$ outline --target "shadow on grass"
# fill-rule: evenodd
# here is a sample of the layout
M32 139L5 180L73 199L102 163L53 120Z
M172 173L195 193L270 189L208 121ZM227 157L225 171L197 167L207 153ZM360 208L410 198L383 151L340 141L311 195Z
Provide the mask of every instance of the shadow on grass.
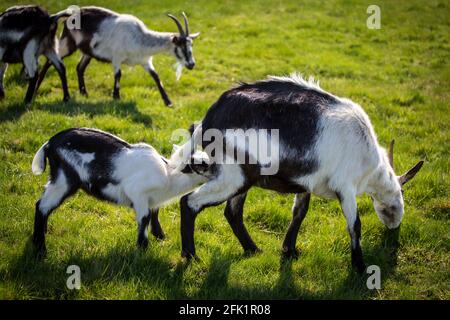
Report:
M75 252L65 264L48 258L41 261L36 260L31 240L29 240L20 256L12 262L6 274L0 274L0 278L8 280L32 297L66 299L77 298L79 291L67 289L65 282L68 276L66 272L67 266L74 264L79 266L82 271L82 284L90 291L106 288L112 281L115 285L123 283L128 287L139 289L129 295L139 299L146 298L145 291L157 292L157 297L169 299L285 299L365 299L373 297L377 290L369 290L366 285L368 274L359 275L349 267L347 278L334 289L320 292L313 292L295 283L296 277L300 276L293 270L294 260L281 259L278 279L274 285L262 285L254 287L245 287L238 284L230 285L228 281L231 265L235 262L245 258L243 254L224 254L216 251L212 254L206 275L198 290L193 294L186 292L187 287L184 278L186 269L192 266L182 261L174 263L163 257L155 256L151 249L145 252L138 250L133 246L117 247L105 254L86 256L80 252ZM397 257L399 230L386 230L377 246L365 249L366 264L377 264L381 269L382 283L395 274Z
M370 246L363 249L366 265L376 265L380 267L381 277L381 289L383 289L384 282L395 275L395 271L397 264L397 260L399 245L399 241L400 227L393 230L385 229L379 242L376 246ZM375 296L378 291L374 289L372 290L367 288L367 279L371 274L364 273L359 275L355 270L350 269L346 279L337 290L333 292L333 296L345 298L354 298L355 296L361 299L367 299Z
M16 120L29 110L39 110L71 116L83 114L92 117L100 115L110 115L122 118L129 117L134 122L141 123L148 126L152 126L152 120L150 116L141 113L138 109L135 102L108 100L94 103L86 102L78 102L74 100L71 100L66 103L60 101L49 103L41 103L34 101L32 105L28 106L23 103L14 103L6 107L0 109L0 122Z

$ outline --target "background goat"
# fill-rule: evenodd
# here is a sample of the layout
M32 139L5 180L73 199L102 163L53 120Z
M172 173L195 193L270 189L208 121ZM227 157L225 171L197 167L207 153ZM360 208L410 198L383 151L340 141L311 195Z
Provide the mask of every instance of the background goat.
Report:
M215 177L181 200L182 255L189 258L195 256L194 235L194 226L196 215L205 208L227 201L225 216L244 249L251 252L259 250L244 227L242 215L246 194L250 187L257 186L282 192L296 193L291 222L283 244L283 251L286 257L297 256L295 245L298 231L307 212L311 193L324 197L339 199L343 211L346 218L351 241L352 262L360 273L365 269L360 245L361 225L357 210L356 196L366 192L372 197L375 210L383 223L389 228L397 228L402 220L404 209L402 186L418 172L422 165L422 160L404 175L397 178L394 172L392 162L392 146L389 157L379 145L369 118L360 106L347 99L342 99L324 91L314 81L306 81L296 74L290 77L274 77L251 84L243 84L224 93L208 111L201 124L196 128L192 137L172 158L172 165L185 172L190 171L189 158L193 146L200 145L205 149L209 143L201 134L209 129L216 129L223 133L223 146L229 145L231 139L226 134L226 129L279 129L279 158L279 169L274 175L260 175L261 164L222 164L235 156L226 154L222 163L213 163L210 169ZM258 155L248 148L240 152L246 152L248 156L258 159Z
M61 45L60 54L62 58L70 55L78 49L82 52L82 56L77 66L77 73L80 94L87 95L84 79L84 73L93 56L98 61L112 62L114 70L114 83L113 98L120 99L121 64L140 65L152 76L166 105L170 107L172 103L167 94L153 65L152 60L153 55L160 53L169 53L175 56L179 64L179 74L183 65L189 69L193 69L195 65L192 46L194 40L200 33L190 34L187 17L183 12L185 31L177 18L169 14L170 18L174 20L180 33L158 32L147 29L143 22L132 15L120 14L104 8L96 7L82 7L80 12L81 26L80 30L64 27L61 37ZM47 62L44 66L39 78L38 87L42 81L51 63Z
M40 254L44 254L46 250L45 243L45 236L48 218L51 212L63 203L66 198L72 195L81 188L89 194L100 199L132 207L136 212L136 218L138 225L138 246L145 248L148 244L147 229L149 222L152 234L158 238L163 238L164 234L158 221L158 208L163 204L176 197L190 192L201 183L206 181L206 177L200 174L204 165L197 166L196 173L186 174L175 172L168 167L166 159L150 146L142 143L131 145L119 138L99 130L83 128L75 128L63 131L55 135L38 150L32 162L32 170L34 174L41 174L45 169L47 158L50 165L50 179L41 198L36 204L35 219L33 241ZM202 157L202 153L198 153L194 156Z
M55 36L58 19L62 17L68 17L69 13L65 11L60 12L51 16L42 8L38 6L14 6L0 14L0 99L4 98L5 94L3 84L4 76L9 63L23 63L27 78L29 79L29 84L25 98L26 103L31 102L34 94L38 77L38 59L41 54L46 56L49 65L53 64L57 70L61 80L64 94L64 102L70 98L67 86L66 73L64 65L58 55L58 42Z

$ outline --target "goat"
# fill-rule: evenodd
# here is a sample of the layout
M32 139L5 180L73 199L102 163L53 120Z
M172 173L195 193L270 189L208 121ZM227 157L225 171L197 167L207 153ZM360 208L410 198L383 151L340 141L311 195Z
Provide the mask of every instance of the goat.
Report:
M84 79L84 73L93 56L100 61L112 63L114 71L114 82L113 99L120 99L121 64L136 65L141 65L153 78L166 105L171 107L172 103L167 94L153 65L152 60L153 55L160 53L170 53L174 55L178 62L177 76L179 76L183 65L190 70L194 68L195 64L192 47L194 39L198 37L199 33L190 34L188 20L184 12L185 31L178 19L172 15L167 14L177 25L179 33L158 32L147 29L143 22L134 16L126 14L120 14L104 8L90 6L80 8L81 30L71 29L65 26L60 39L61 45L60 54L62 58L69 56L78 49L82 52L82 56L77 66L77 71L79 90L82 95L87 95ZM51 64L47 62L44 66L38 81L38 88Z
M45 238L48 218L52 211L61 205L65 199L75 194L80 188L90 195L100 199L134 208L138 225L138 232L137 245L143 248L147 247L148 243L147 227L150 222L151 232L155 237L161 239L165 237L158 220L158 208L173 198L188 193L200 184L206 181L206 177L201 174L203 165L199 165L194 174L187 174L176 172L167 166L168 161L149 145L142 143L132 145L114 135L94 129L84 128L73 128L59 132L41 146L34 157L32 164L32 172L37 175L44 173L47 158L50 166L50 177L43 194L36 203L33 242L40 256L46 253ZM194 156L202 157L202 153L198 153Z
M414 177L424 162L419 162L404 175L396 177L393 167L393 143L388 154L380 146L368 116L359 105L347 99L337 97L323 90L311 78L308 82L298 75L294 74L289 77L273 77L250 84L245 83L222 94L218 101L208 110L202 121L195 129L190 140L172 156L170 166L184 172L193 171L190 167L192 150L200 146L206 151L210 148L211 134L207 139L206 134L212 130L218 131L222 135L214 139L223 141L224 149L231 146L232 154L226 153L223 160L210 161L209 171L215 173L211 179L193 192L183 197L180 202L181 212L182 257L195 257L194 226L196 215L205 208L226 201L225 216L245 251L254 252L259 250L248 233L243 223L243 208L247 192L252 186L256 186L284 193L295 193L293 216L283 243L283 255L289 258L297 256L296 241L298 231L308 209L311 194L339 200L346 219L351 241L352 263L359 273L365 270L360 242L361 225L357 210L356 196L367 192L372 198L375 210L383 224L390 228L397 228L402 220L404 209L402 186ZM242 139L235 145L227 129L278 129L278 141L271 135L266 136L280 151L271 162L278 162L278 170L269 176L261 174L262 164L259 160L257 152L246 146ZM258 159L255 164L236 163L234 154L238 151L245 153L247 157ZM210 150L207 155L213 157Z
M53 15L49 15L47 11L38 6L13 6L0 14L0 99L4 99L5 95L3 84L4 76L9 63L23 63L24 69L29 80L29 83L25 98L25 103L31 103L34 94L38 77L38 59L41 54L45 55L49 64L53 64L57 70L62 83L64 95L63 101L68 101L70 97L67 86L66 73L65 67L58 54L58 42L55 36L59 18L71 16L68 12L64 10Z

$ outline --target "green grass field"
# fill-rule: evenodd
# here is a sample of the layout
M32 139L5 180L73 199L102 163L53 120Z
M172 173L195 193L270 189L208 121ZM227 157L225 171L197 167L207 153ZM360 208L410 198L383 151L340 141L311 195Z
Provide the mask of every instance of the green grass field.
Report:
M180 81L176 82L172 57L156 55L154 63L174 104L173 110L165 107L151 78L139 67L122 68L121 101L112 101L113 74L111 65L93 61L85 73L89 99L78 94L75 68L79 52L65 60L72 100L64 105L58 75L51 69L34 103L29 106L22 104L27 84L21 78L19 65L10 66L5 79L7 97L0 106L0 299L191 299L450 299L450 202L449 198L450 4L444 0L414 1L376 1L381 8L381 30L368 30L366 8L375 1L157 1L82 1L79 5L97 5L137 15L150 28L162 31L176 31L175 25L164 13L187 11L192 31L203 33L195 42L196 68L192 71L185 70ZM145 141L168 157L172 149L171 134L176 128L188 128L193 121L199 120L222 92L239 81L254 81L269 74L284 75L295 71L320 79L322 88L360 103L371 118L380 141L386 146L392 138L396 139L396 168L399 174L421 159L426 159L425 166L405 191L405 216L397 239L379 221L367 195L358 200L362 223L362 246L367 264L379 264L382 274L382 289L367 290L366 277L356 275L350 265L349 240L343 215L337 202L313 197L309 212L300 231L297 246L303 250L298 261L281 261L281 243L291 217L292 195L283 195L260 189L251 189L245 207L245 222L262 253L247 258L223 216L224 205L207 209L198 216L196 227L197 252L202 261L186 265L180 257L179 206L176 202L162 209L159 218L167 236L165 242L152 239L146 253L135 249L136 228L133 210L100 202L80 192L51 215L47 240L48 255L44 261L35 261L30 245L35 203L43 190L47 175L33 176L30 169L33 156L42 143L60 130L80 126L94 127L111 132L131 142ZM66 289L66 267L72 264L81 266L81 290ZM51 12L62 10L72 1L40 1ZM6 0L0 6L2 10L18 2Z

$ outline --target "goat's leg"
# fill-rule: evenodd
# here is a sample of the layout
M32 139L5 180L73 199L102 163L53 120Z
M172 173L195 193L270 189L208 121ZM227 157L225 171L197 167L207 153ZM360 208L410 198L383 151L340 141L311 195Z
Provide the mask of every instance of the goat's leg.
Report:
M5 97L4 84L4 78L8 65L7 63L0 62L0 100L1 100Z
M76 45L73 39L71 38L70 33L66 28L64 28L62 33L61 38L59 41L59 56L63 59L68 56L72 54L76 49ZM36 86L36 93L40 87L41 84L48 70L52 64L48 57L42 69L39 74L38 80Z
M62 85L63 92L64 96L63 97L63 101L67 101L70 99L70 95L68 90L66 74L66 69L61 59L57 54L55 51L50 51L46 53L46 56L51 63L53 64L57 71L59 75Z
M195 257L195 248L194 237L195 219L199 212L207 207L220 204L237 194L244 186L245 181L243 173L239 165L226 164L219 167L219 174L213 179L209 181L190 194L183 197L180 202L181 210L181 220L182 256L188 259Z
M353 192L341 192L338 194L342 209L346 218L348 231L351 239L351 252L352 264L356 269L358 273L363 273L365 270L365 263L364 265L362 250L360 245L361 229L361 224L359 216L357 212L357 208L356 197Z
M293 209L292 207L293 218L288 228L283 244L282 248L283 256L286 258L295 258L299 256L299 252L296 248L296 242L298 233L303 220L307 213L309 207L310 197L310 193L303 193L301 194L296 194Z
M226 206L224 214L233 231L233 232L238 239L246 253L254 253L260 251L252 239L247 230L244 224L243 219L243 209L247 193L239 194L228 200Z
M49 182L40 200L36 202L33 239L33 243L38 252L39 256L45 255L46 251L45 238L45 234L47 231L48 218L52 211L53 211L62 204L65 199L76 192L78 188L74 183L71 184L63 171L58 171L57 177Z
M166 106L172 106L172 103L166 92L162 83L160 80L159 76L154 67L151 58L146 65L144 65L145 70L149 73L154 80L157 86L161 96Z
M36 86L36 92L38 91L40 87L43 80L44 79L47 72L51 65L51 62L47 59L43 67L39 73L39 74Z
M157 208L150 210L150 218L151 216L150 223L151 233L158 239L163 240L165 237L165 235L160 224L158 219L159 209Z
M23 54L23 61L24 65L29 81L29 83L27 91L24 102L28 104L32 101L35 91L36 85L38 78L38 45L37 41L33 40L26 45Z
M85 54L83 54L77 66L77 74L80 94L87 96L88 96L88 94L85 87L84 75L85 71L91 60L91 57Z
M136 212L136 218L138 226L138 230L137 245L139 248L146 249L148 246L148 226L150 222L151 216L151 212L148 206L148 200L144 196L133 201L133 206Z
M121 72L120 68L115 68L114 73L114 86L113 95L113 99L120 99L120 86Z

